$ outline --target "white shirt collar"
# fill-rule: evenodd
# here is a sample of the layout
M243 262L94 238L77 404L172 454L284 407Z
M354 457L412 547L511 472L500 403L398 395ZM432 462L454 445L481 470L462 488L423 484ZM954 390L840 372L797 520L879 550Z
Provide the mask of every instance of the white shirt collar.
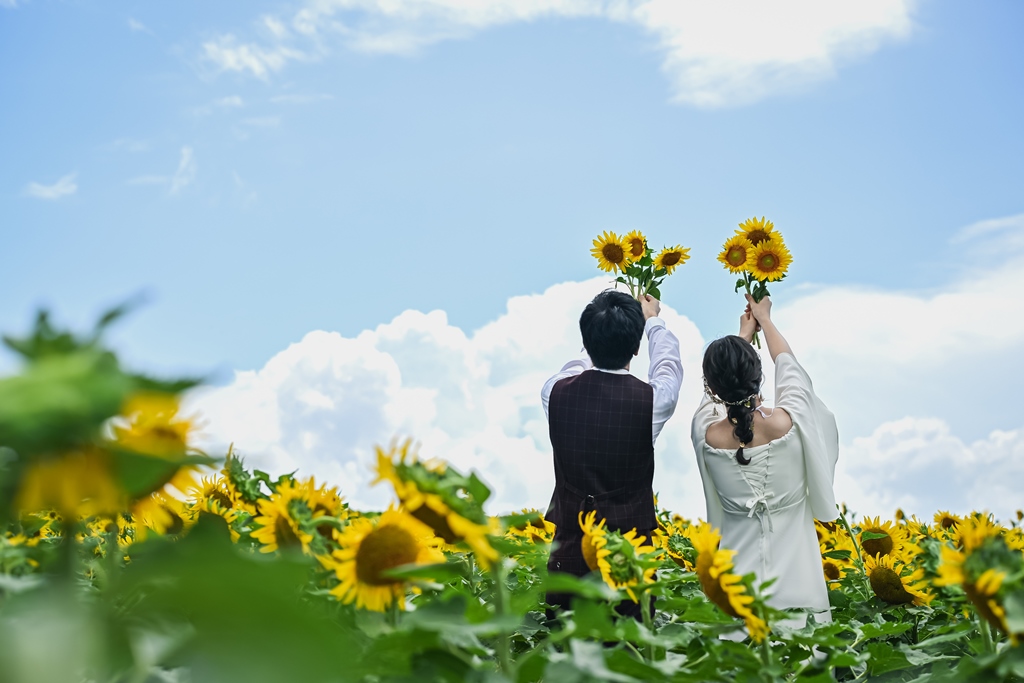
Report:
M631 374L629 370L624 368L615 370L606 369L594 367L591 369L610 374L625 375Z

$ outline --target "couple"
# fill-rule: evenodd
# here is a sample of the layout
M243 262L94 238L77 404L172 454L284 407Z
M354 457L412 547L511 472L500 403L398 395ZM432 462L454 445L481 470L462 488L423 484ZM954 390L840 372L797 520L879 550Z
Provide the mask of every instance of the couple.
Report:
M811 380L772 321L770 297L755 303L748 294L748 307L740 319L739 334L712 341L703 358L705 396L692 421L691 435L704 490L709 523L722 531L721 546L736 551L734 571L741 575L754 571L759 582L775 578L768 603L777 609L798 608L814 613L817 621L831 620L814 520L830 521L838 517L832 486L839 445L835 419L813 392ZM548 563L548 571L584 576L589 570L582 555L578 513L596 509L598 519L605 518L609 529L636 532L649 537L657 526L653 499L654 443L675 409L683 374L678 341L659 316L661 302L648 295L637 300L622 292L609 290L598 295L581 313L580 328L586 354L567 364L543 386L542 394L554 455L555 487L546 518L556 525L555 544ZM761 403L760 390L763 379L760 357L750 343L755 331L762 331L776 369L775 408L767 409ZM629 375L630 360L638 353L644 332L648 339L650 360L649 383ZM570 595L549 593L548 604L568 609ZM639 607L627 602L619 606L620 613L639 616Z

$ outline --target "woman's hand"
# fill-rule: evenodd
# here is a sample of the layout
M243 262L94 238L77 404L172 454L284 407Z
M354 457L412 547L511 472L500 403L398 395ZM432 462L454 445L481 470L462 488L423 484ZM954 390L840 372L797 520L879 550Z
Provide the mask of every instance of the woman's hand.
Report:
M757 321L759 325L763 326L771 320L770 314L772 303L770 296L766 296L759 302L755 302L753 298L750 294L745 294L748 304L748 309L753 316Z
M752 314L749 305L741 316L740 321L739 336L747 341L752 343L754 333L760 330L760 326Z

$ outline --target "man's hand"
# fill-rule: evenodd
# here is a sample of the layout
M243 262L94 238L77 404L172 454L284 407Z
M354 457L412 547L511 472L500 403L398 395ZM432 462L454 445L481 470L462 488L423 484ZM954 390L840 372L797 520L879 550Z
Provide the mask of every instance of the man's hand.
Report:
M741 316L740 321L740 326L738 336L744 339L748 342L752 342L754 333L760 330L760 326L750 310L749 305Z
M639 300L644 315L645 321L651 318L659 316L661 307L659 300L648 294L640 296Z

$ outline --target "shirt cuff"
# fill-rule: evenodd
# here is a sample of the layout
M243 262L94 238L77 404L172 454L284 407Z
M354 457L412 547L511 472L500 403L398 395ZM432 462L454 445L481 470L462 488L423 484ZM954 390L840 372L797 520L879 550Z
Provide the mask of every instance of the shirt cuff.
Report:
M653 328L658 327L665 327L665 321L659 317L653 317L648 319L645 324L645 331L648 332Z

